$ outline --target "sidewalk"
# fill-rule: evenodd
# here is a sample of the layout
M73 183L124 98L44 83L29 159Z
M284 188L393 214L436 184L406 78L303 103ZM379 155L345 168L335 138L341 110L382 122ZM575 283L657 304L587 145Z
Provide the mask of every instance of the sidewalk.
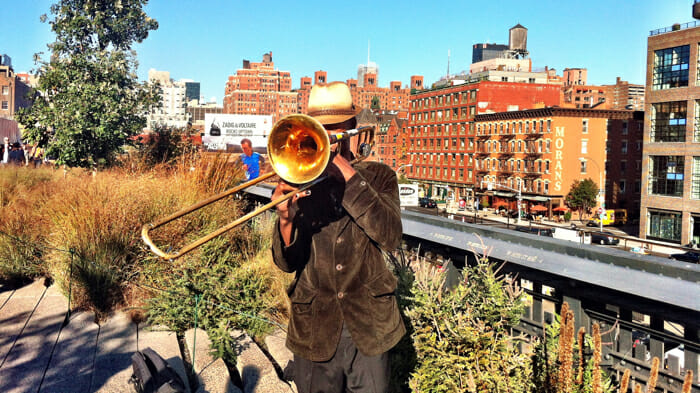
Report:
M631 236L618 227L604 227L602 231L607 231L613 233L613 237L620 238L619 248L633 252L644 254L650 254L662 257L667 257L672 254L682 253L688 250L672 243L664 244L657 241L648 241L635 236ZM539 221L532 221L521 219L516 226L533 226L572 229L572 225L575 225L576 229L588 232L599 232L599 227L587 227L585 222L574 220L567 222L559 222L546 219ZM513 229L516 225L515 219L504 217L491 211L485 211L481 210L476 213L477 223L504 224ZM475 211L463 211L449 210L449 213L445 208L445 211L441 210L440 216L451 217L456 220L472 223L475 216Z
M0 393L26 392L71 393L94 392L130 392L135 390L129 381L132 374L131 357L136 351L150 347L165 359L188 385L197 387L196 392L226 393L245 392L293 393L293 386L280 380L272 363L262 353L256 344L244 332L236 332L238 368L243 378L244 390L234 385L228 369L221 359L213 359L209 354L208 339L205 331L197 330L196 337L192 331L186 333L185 346L187 352L196 354L194 370L197 381L191 384L187 368L176 333L141 323L134 323L127 314L117 313L98 325L92 313L74 312L67 319L67 298L54 286L46 286L42 279L19 288L9 288L0 283ZM283 346L275 348L274 359L289 359L290 355ZM284 340L284 333L278 332L277 336Z

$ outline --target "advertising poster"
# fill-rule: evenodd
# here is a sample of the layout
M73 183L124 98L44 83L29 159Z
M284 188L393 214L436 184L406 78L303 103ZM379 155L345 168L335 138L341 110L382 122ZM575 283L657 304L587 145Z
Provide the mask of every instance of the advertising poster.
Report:
M204 134L202 137L202 143L209 150L216 150L236 153L242 151L240 145L241 140L245 138L251 140L254 151L263 154L267 153L267 138L273 125L271 115L246 115L206 113L204 123Z

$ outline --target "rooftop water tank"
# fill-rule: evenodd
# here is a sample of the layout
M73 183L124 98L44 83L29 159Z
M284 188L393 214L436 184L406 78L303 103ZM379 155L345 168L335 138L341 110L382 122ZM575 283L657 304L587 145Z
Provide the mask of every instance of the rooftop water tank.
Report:
M527 51L527 28L519 24L518 24L509 30L509 49L517 51Z

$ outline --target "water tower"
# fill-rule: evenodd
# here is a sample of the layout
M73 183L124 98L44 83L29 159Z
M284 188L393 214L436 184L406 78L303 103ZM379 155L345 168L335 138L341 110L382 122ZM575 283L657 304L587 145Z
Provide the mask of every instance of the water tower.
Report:
M528 53L527 48L527 28L519 24L518 24L509 30L509 51L517 58L523 58L527 57Z

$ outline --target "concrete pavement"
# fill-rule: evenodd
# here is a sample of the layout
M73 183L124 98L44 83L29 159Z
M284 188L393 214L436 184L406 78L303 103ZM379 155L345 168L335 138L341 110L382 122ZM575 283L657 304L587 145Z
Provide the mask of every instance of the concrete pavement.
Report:
M0 284L0 393L24 392L72 393L95 392L134 392L129 380L132 374L131 356L138 350L150 347L163 357L188 385L186 366L176 334L170 331L135 323L125 314L119 312L101 324L96 324L93 313L75 312L66 320L67 300L53 285L48 287L42 279L19 288L11 288ZM227 366L220 360L210 358L207 334L200 330L197 335L196 362L197 392L292 392L290 385L280 380L273 364L244 332L232 332L236 337L239 362L237 366L243 375L243 390L233 384ZM187 333L188 351L192 352L194 341L192 332Z

